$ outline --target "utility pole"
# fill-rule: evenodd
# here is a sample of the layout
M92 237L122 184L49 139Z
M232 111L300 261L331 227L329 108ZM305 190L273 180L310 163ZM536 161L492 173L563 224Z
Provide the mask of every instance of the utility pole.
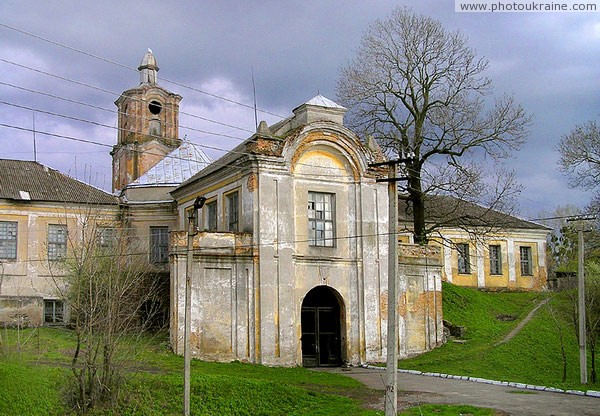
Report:
M397 182L409 179L406 177L397 177L397 165L402 163L405 164L414 160L414 155L405 156L400 159L385 162L370 164L371 167L382 166L388 166L388 178L384 179L377 179L377 182L388 182L388 199L389 213L388 236L388 313L387 334L386 387L384 403L385 403L385 416L397 416L397 371L398 355L397 294L398 256L398 240L397 236L398 218L398 187Z
M186 270L185 295L184 338L184 403L183 410L184 416L190 416L190 401L191 391L190 386L191 364L191 345L190 341L191 329L191 281L193 257L193 239L197 232L194 223L199 210L202 208L206 200L206 197L197 197L194 202L193 207L188 216L188 230Z
M578 221L578 306L579 340L580 364L580 384L587 384L588 380L587 373L587 342L586 319L585 291L584 266L585 257L584 254L583 221L595 220L596 216L578 216L576 217L568 218L567 222Z

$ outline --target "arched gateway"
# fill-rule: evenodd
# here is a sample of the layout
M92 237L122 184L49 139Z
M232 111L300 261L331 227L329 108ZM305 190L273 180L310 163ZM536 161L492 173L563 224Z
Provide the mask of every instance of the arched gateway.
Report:
M304 367L331 366L339 366L342 362L342 338L341 333L342 327L343 303L339 294L333 289L327 286L317 286L308 292L302 303L301 318L302 336L301 340L302 350L302 362Z

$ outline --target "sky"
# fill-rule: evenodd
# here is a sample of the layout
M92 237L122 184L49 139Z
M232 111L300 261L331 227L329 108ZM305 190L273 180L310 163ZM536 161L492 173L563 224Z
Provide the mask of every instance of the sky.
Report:
M520 217L534 220L570 203L584 208L591 198L588 192L569 188L566 178L557 168L559 139L579 124L600 118L600 12L506 13L456 13L453 0L394 1L310 0L301 1L123 1L105 0L101 2L1 0L0 9L0 158L33 160L109 191L111 186L111 150L117 139L115 101L121 92L139 85L138 66L147 49L151 48L159 64L159 85L184 97L180 105L180 137L185 137L216 159L255 131L253 81L259 119L271 124L291 114L291 110L319 93L335 101L340 68L354 57L361 38L371 21L386 18L396 6L409 6L415 12L439 20L447 30L462 32L478 56L490 60L487 75L493 80L495 95L511 94L534 117L526 145L508 161L524 188L518 200Z

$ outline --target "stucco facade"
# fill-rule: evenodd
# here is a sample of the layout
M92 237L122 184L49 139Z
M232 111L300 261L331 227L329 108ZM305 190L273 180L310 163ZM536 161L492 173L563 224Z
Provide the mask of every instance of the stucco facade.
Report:
M255 136L172 192L179 207L180 229L186 229L187 211L196 197L203 196L208 200L198 215L199 234L194 237L192 276L192 350L196 357L220 361L236 359L270 365L334 365L386 360L388 199L387 185L377 182L378 172L369 166L377 157L373 151L362 145L354 133L342 125L344 109L320 96L295 109L292 118L270 128L263 126ZM425 285L422 270L413 265L409 278L401 276L399 312L401 316L399 343L402 356L424 351L442 342L441 313L441 269L433 259ZM184 297L187 257L186 232L173 235L171 328L172 344L178 353L183 352ZM311 208L320 195L331 204L331 234L321 238L315 236ZM216 231L203 231L215 225L208 220L209 204L216 204ZM236 229L230 229L232 208L240 214ZM430 309L415 306L425 298ZM228 206L235 192L237 207ZM430 324L432 331L422 330Z

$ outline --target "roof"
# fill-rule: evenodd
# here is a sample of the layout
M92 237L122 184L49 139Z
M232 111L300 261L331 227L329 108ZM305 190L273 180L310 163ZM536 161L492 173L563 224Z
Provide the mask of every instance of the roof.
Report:
M174 150L158 163L144 174L126 186L129 187L162 186L174 186L181 184L206 167L213 161L200 149L196 148L191 142L184 141L178 148Z
M304 104L309 105L311 105L324 107L331 108L345 109L346 108L325 97L319 94L318 95L314 97Z
M425 202L425 217L427 223L437 223L443 227L459 227L463 228L480 227L487 227L491 226L495 227L504 228L538 230L551 230L546 226L519 218L513 215L508 214L451 196L433 195L427 195ZM407 210L407 203L403 200L399 200L399 221L404 222L408 222L412 221L412 210Z
M39 163L31 161L0 159L0 198L25 201L67 202L74 203L99 204L117 204L118 200L114 195L77 180Z

